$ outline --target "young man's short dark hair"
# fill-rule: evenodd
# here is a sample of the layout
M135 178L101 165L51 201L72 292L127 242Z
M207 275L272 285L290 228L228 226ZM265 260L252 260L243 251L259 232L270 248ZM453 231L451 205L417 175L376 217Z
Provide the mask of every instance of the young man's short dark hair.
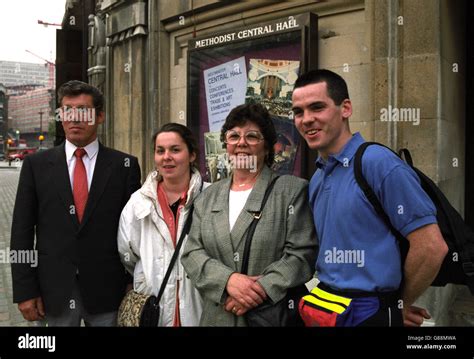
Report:
M349 99L349 95L347 85L345 81L342 77L335 73L329 70L323 69L309 71L299 76L295 83L294 89L312 84L327 82L327 88L328 96L333 100L336 105L340 105L345 99Z

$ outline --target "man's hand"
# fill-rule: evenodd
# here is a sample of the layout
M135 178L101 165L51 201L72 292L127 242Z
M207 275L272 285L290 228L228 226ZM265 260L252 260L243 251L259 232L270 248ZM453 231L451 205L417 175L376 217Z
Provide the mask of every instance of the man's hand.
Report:
M435 278L448 251L447 245L443 238L438 225L434 224L430 224L417 229L410 233L406 237L409 242L409 250L405 259L404 272L405 272L402 297L405 307L409 308L424 291L428 288Z
M431 317L427 310L425 309L413 306L408 306L410 307L404 307L402 312L403 314L404 326L414 327L418 327L422 325L424 320L425 319L430 319Z
M233 273L229 278L226 287L227 292L230 297L233 297L235 301L245 308L250 309L257 306L263 302L267 298L265 291L262 287L257 281L262 276L249 276L238 273Z
M26 320L31 321L41 320L44 319L45 315L43 303L41 297L35 298L18 303L18 308Z

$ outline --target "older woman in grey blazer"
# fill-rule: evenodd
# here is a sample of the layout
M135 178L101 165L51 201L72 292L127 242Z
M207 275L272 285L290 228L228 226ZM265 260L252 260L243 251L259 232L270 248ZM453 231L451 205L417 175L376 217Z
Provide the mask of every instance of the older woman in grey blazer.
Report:
M196 201L192 227L181 260L186 272L203 297L203 311L200 322L201 326L246 326L244 314L267 299L276 303L286 295L287 290L311 279L316 255L316 238L310 208L307 202L307 181L290 175L281 176L276 182L263 211L253 237L248 266L248 275L240 274L247 230L254 217L253 213L259 211L265 191L276 174L268 167L273 163L274 153L273 147L276 142L277 135L269 114L263 106L256 104L246 104L234 108L227 117L221 131L221 139L225 145L234 170L231 177L211 185Z

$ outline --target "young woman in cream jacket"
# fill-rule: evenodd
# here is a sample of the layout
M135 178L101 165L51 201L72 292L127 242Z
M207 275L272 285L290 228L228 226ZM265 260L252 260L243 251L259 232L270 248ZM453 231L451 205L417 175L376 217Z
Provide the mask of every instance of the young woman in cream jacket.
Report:
M133 290L143 294L152 294L157 295L178 241L189 214L191 205L202 189L202 179L194 164L197 157L197 147L196 142L190 130L184 126L174 123L170 123L163 126L153 137L156 170L150 173L142 187L132 195L121 215L118 234L118 247L122 262L127 270L133 277ZM197 326L202 312L201 298L184 271L180 259L180 255L175 264L160 302L161 310L158 326Z

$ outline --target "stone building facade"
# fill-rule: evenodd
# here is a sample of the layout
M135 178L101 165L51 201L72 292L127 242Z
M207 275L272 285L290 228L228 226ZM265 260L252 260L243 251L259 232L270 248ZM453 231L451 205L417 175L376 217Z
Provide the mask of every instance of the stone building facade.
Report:
M101 0L95 2L95 13L89 17L88 72L89 81L100 86L105 91L107 120L100 135L106 144L139 157L144 173L152 169L152 149L150 141L152 133L164 123L172 121L186 124L188 95L187 89L188 41L194 38L248 25L310 12L318 14L318 67L327 68L339 73L347 80L354 109L350 122L352 132L360 131L366 139L382 142L393 148L409 147L418 167L438 183L453 205L472 222L474 201L472 183L474 165L468 155L474 150L467 140L474 132L472 125L466 123L467 96L473 96L467 85L473 64L467 43L466 14L474 13L467 1L429 0L270 1L154 0ZM434 318L430 325L474 325L474 300L465 287L449 285L444 288L430 288L418 302L430 310ZM416 117L406 121L397 121L389 115L395 109L413 110Z

